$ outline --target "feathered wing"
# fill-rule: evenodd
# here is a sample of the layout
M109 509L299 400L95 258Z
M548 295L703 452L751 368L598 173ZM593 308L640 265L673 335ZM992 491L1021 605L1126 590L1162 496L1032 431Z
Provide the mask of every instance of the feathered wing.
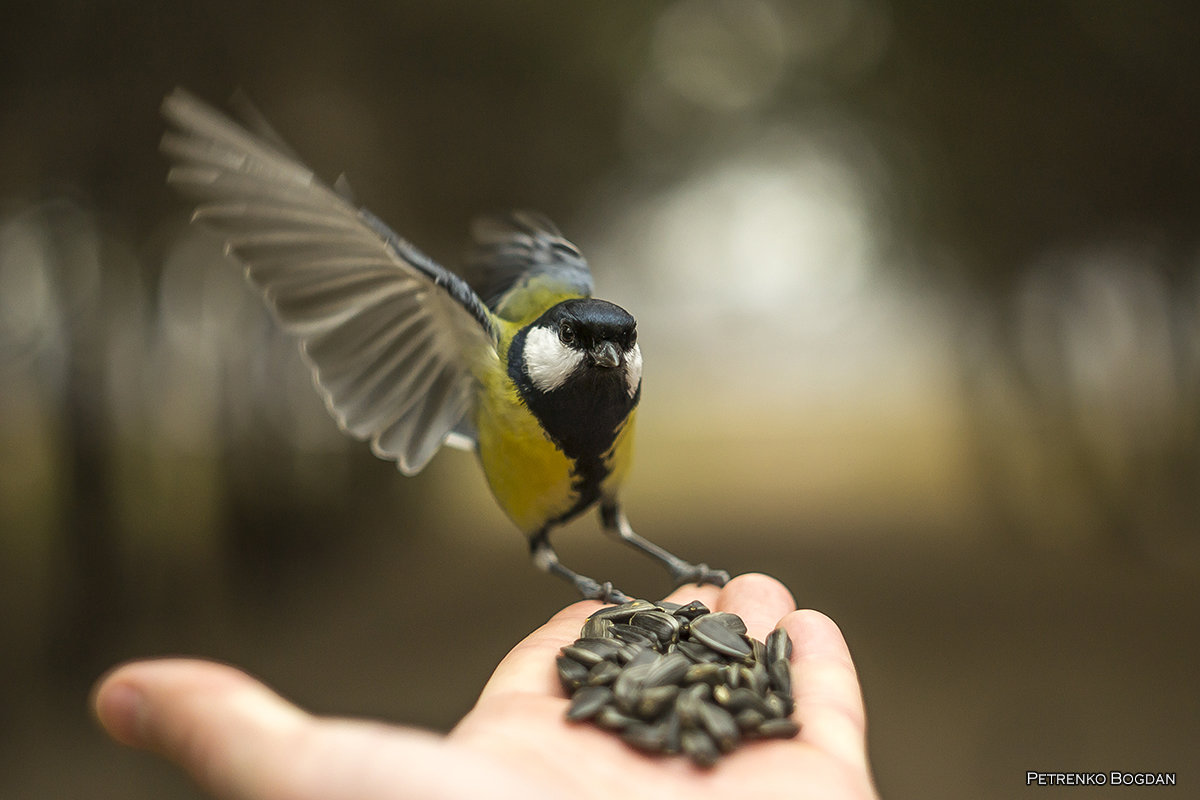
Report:
M284 329L297 337L328 408L345 432L370 442L376 455L397 461L404 474L418 473L471 409L475 392L472 364L495 355L496 333L493 317L463 280L436 264L366 211L357 209L315 177L308 168L267 140L255 136L179 88L165 98L162 113L175 128L164 136L161 149L174 161L167 181L200 202L194 217L219 230Z
M474 221L472 231L475 247L464 275L476 293L494 310L501 306L505 296L522 281L537 280L547 285L552 284L558 293L567 296L591 296L593 289L592 278L586 261L577 247L567 239L547 217L534 211L515 211L507 215L482 217Z

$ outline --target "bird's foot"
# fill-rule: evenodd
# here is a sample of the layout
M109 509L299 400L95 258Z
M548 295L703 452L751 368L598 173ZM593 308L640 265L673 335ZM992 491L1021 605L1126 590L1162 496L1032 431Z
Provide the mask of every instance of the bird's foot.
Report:
M612 582L608 581L601 583L583 577L576 585L584 599L597 600L605 604L622 604L630 602L631 598L621 591L613 586Z
M730 581L730 575L726 570L713 569L705 564L688 564L685 569L680 570L674 574L676 586L692 583L699 584L707 584L722 587Z

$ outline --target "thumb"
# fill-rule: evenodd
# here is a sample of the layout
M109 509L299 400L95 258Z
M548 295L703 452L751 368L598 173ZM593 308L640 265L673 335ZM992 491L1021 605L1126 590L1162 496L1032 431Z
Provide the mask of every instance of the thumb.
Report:
M93 709L103 729L118 742L154 752L184 767L198 783L219 796L242 798L268 797L271 793L262 784L271 771L272 756L284 750L309 726L310 717L244 673L227 666L199 660L173 659L133 663L117 668L99 682L92 696Z

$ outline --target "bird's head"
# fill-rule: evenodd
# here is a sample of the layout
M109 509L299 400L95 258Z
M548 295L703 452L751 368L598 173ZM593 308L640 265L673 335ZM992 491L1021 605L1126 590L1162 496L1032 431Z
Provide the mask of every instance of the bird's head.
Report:
M620 382L631 399L636 396L641 383L642 357L637 341L636 322L627 311L610 302L589 298L565 300L552 307L528 327L523 344L524 371L535 389L542 393L550 393L579 381L606 383Z

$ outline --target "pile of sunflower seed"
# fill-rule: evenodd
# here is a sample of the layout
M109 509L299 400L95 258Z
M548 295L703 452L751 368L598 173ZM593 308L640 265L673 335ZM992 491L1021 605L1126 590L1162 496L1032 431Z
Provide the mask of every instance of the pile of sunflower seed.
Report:
M777 628L764 643L747 636L744 621L734 613L712 612L697 600L686 605L637 600L600 610L586 620L579 639L562 649L557 659L558 675L571 700L567 713L568 720L588 720L615 733L632 746L647 753L684 754L699 766L710 766L746 739L791 738L799 728L789 717L794 707L789 666L792 644L786 632Z

